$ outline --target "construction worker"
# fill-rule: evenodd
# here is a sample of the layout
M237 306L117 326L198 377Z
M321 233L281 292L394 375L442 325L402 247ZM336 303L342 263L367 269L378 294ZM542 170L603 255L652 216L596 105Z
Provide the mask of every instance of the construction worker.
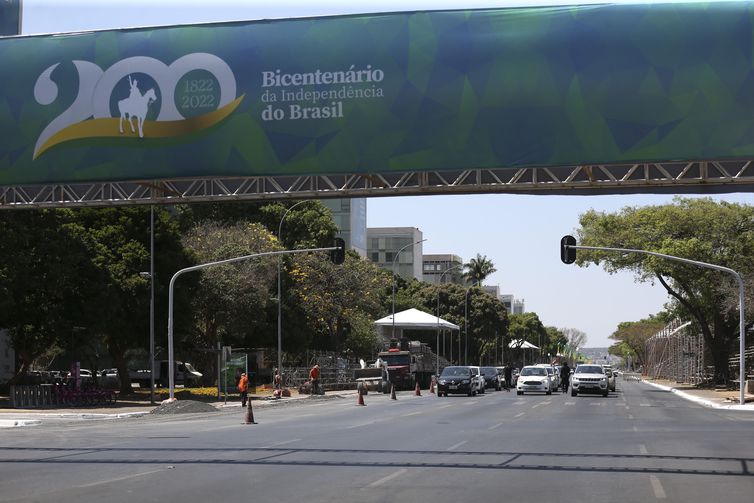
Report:
M320 378L320 372L319 365L315 364L311 370L309 375L311 383L312 394L320 394L319 382Z
M242 407L246 406L247 399L248 387L249 382L246 373L241 373L241 375L238 384L238 390L239 390L242 403Z

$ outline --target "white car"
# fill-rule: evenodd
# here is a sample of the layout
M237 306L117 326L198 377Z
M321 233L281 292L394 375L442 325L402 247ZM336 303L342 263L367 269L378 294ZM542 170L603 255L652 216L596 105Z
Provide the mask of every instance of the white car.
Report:
M610 391L616 391L616 377L615 373L612 369L612 365L604 365L603 363L602 367L608 379L608 387Z
M580 393L601 393L603 397L607 397L609 392L608 385L608 379L601 365L593 364L582 364L577 366L571 377L571 396L576 396Z
M472 383L474 383L476 387L476 394L484 394L485 390L484 377L479 366L469 366L472 376Z
M521 369L516 386L517 394L522 395L526 392L543 392L548 395L552 395L552 382L546 368L538 366L526 366Z
M545 368L550 378L551 382L551 388L557 390L560 385L560 380L559 373L555 367L551 365L547 364L537 364L534 366Z

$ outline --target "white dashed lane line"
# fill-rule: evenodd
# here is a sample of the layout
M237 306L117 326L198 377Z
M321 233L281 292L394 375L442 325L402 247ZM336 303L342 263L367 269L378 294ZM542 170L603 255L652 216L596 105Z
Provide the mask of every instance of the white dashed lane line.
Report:
M656 499L666 499L666 494L659 479L654 475L650 475L650 480Z
M391 474L377 480L369 484L365 487L361 489L363 489L376 487L381 485L407 472L407 469L401 469Z
M455 444L447 449L449 451L455 450L457 448L467 443L467 441L465 440L460 442L459 442L456 444Z

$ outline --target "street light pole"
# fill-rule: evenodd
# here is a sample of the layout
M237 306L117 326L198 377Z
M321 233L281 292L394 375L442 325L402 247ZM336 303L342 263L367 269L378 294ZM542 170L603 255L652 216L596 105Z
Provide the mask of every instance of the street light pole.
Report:
M445 270L440 276L438 281L437 304L437 324L436 345L436 349L437 353L436 358L436 376L439 376L439 351L440 353L439 344L439 335L440 331L439 316L439 307L440 285L442 284L442 280L446 273L450 271L459 267L458 265L454 265Z
M154 390L155 388L154 349L155 341L154 324L155 290L154 249L154 205L150 205L150 371L150 404L155 404Z
M150 403L154 405L155 401L154 396L155 382L154 373L155 375L154 362L154 321L155 289L154 280L155 276L154 265L154 205L150 206L150 272L140 272L139 276L150 281L150 337L149 348L150 370Z
M468 323L467 319L468 313L468 295L471 290L470 286L466 291L464 305L464 340L465 338L464 347L464 365L468 365L468 334L467 329ZM459 340L459 360L460 358L460 338Z
M282 256L278 256L277 265L277 319L277 331L278 353L277 364L278 372L281 377L281 388L283 382L282 353L282 311L281 288L281 266ZM279 225L278 240L283 248L282 235L282 225L288 213L297 206L306 202L306 200L302 200L293 205L286 210L281 218Z
M393 279L392 286L392 333L391 338L395 339L395 298L396 276L395 267L396 261L402 251L409 247L423 242L428 239L422 239L422 240L411 243L403 247L398 251L393 259L392 264Z

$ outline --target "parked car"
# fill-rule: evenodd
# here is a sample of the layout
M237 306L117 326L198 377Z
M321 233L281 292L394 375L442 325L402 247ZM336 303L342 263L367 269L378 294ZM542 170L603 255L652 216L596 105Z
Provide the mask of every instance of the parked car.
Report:
M608 387L610 391L616 391L616 376L612 369L612 365L602 365L602 367L608 380Z
M607 376L605 374L602 366L594 364L582 364L577 366L571 377L571 396L576 396L580 393L601 393L603 397L607 397L609 392Z
M521 369L516 386L517 394L522 395L526 392L543 392L548 395L552 395L552 383L546 368L538 366L526 366Z
M466 394L471 397L477 393L476 384L470 368L465 366L449 366L444 368L437 381L437 396L439 397L451 394Z
M476 384L476 389L478 394L484 394L485 392L484 379L482 375L481 370L479 366L469 366L472 375Z
M484 388L492 388L499 392L502 388L502 379L500 374L495 367L481 367L481 371L484 381Z

